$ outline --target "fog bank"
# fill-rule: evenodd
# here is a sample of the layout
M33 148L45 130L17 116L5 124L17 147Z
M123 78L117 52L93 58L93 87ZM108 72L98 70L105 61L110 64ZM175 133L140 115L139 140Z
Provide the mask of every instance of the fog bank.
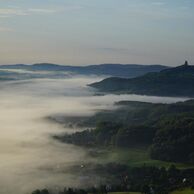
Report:
M0 194L25 194L37 188L67 186L82 184L82 177L77 177L64 170L70 166L86 162L86 158L90 161L87 151L80 147L60 143L49 137L53 134L65 132L73 132L73 129L65 128L61 125L45 119L47 116L58 114L69 116L89 116L99 110L111 108L114 102L122 100L131 100L151 102L161 102L168 103L185 100L184 98L152 97L133 95L116 95L94 96L95 92L93 89L86 87L87 84L100 80L102 78L92 77L74 77L76 78L58 79L40 79L17 81L1 82L0 85L0 170Z

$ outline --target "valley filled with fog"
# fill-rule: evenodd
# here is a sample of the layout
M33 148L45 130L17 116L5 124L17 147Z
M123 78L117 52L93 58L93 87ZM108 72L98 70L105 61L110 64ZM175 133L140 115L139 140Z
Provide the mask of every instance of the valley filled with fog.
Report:
M69 128L62 124L47 119L48 117L57 115L70 116L89 116L94 114L100 110L113 108L114 102L125 100L169 103L187 100L184 98L162 97L152 97L136 95L97 95L94 89L87 87L87 84L97 81L100 81L103 77L77 76L61 79L33 79L9 81L4 81L0 82L0 173L0 194L27 193L37 188L51 187L55 188L82 184L89 177L82 177L76 176L67 169L74 165L81 165L86 162L99 162L87 154L89 150L80 147L59 142L51 137L53 135L66 132L71 133L77 130L82 130L77 128Z

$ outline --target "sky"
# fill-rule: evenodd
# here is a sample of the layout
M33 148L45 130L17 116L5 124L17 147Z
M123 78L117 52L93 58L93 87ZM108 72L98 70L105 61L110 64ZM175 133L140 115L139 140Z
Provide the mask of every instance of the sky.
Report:
M0 64L10 64L23 63L28 64L48 62L52 63L72 65L101 64L99 63L150 64L161 64L174 66L183 64L184 60L188 60L190 64L194 64L194 0L0 0Z

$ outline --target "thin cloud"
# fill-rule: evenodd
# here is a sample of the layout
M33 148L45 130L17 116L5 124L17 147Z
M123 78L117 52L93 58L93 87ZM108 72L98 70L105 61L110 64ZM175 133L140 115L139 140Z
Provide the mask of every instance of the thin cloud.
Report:
M99 50L107 52L129 52L129 49L123 48L116 48L106 47L104 48L97 48L97 50Z
M67 6L58 7L54 9L46 8L40 8L36 7L30 8L21 8L17 6L14 7L0 8L0 18L4 18L16 16L22 16L38 14L53 14L57 12L74 11L78 11L84 8L83 6L79 5L65 5Z
M153 2L152 5L158 6L162 6L166 4L167 3L161 2Z
M4 16L7 17L17 15L19 16L26 15L28 14L23 10L19 9L14 8L16 9L12 8L0 8L0 16Z
M0 27L0 32L6 32L13 31L13 29L6 27Z
M57 10L48 9L32 8L28 9L12 8L0 8L0 18L5 18L15 16L23 16L35 14L51 14L56 12Z
M84 6L78 5L73 5L71 6L66 6L62 9L65 11L75 11L80 10L84 8Z
M51 13L55 13L56 11L57 10L45 9L41 9L35 8L37 9L32 8L34 9L28 9L28 12L33 13L39 13L46 14L49 13L47 14Z

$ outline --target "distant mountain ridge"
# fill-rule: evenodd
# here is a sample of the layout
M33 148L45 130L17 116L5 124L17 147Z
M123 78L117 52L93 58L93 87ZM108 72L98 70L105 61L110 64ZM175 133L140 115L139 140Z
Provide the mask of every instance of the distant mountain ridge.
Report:
M90 86L99 89L100 91L111 92L130 93L147 95L166 96L194 96L194 66L189 65L186 61L185 64L177 67L173 68L166 69L159 72L145 74L145 75L134 78L120 78L116 77L108 78L96 83L90 84Z
M23 64L9 65L2 65L0 66L0 70L3 69L23 69L31 71L65 71L70 72L75 74L90 75L92 74L97 75L104 75L122 77L134 77L142 75L149 72L158 72L165 69L168 69L169 67L161 65L148 65L128 64L101 64L97 65L77 66L61 65L46 63L38 63L40 64L27 65Z

